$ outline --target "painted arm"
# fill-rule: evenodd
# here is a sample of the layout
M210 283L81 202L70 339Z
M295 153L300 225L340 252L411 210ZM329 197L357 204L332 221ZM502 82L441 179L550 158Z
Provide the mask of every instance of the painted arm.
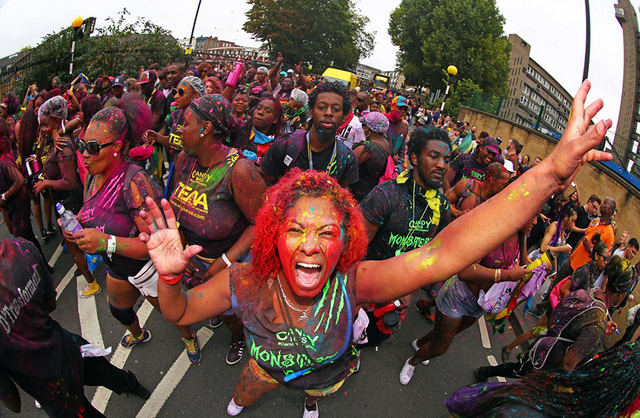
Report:
M11 186L4 194L4 200L0 199L0 208L15 195L20 192L20 191L24 185L24 178L18 169L14 166L8 166L8 177L12 180L13 184Z
M477 263L470 266L458 273L458 278L462 281L472 283L484 284L497 282L498 276L500 282L511 281L517 281L523 278L527 272L522 266L516 265L509 269L493 269L482 266Z
M591 84L588 80L582 84L573 102L571 119L564 134L550 156L537 166L531 169L493 198L474 209L469 215L461 217L452 223L427 245L397 257L382 261L366 261L359 264L357 285L358 302L386 302L408 294L425 285L445 280L483 257L520 229L537 214L544 203L552 194L567 187L576 175L581 165L590 161L604 161L612 159L612 154L591 149L601 142L612 122L607 119L589 127L589 122L604 105L600 99L585 108L584 103ZM503 214L496 220L495 213Z
M572 349L574 348L569 348L563 359L562 369L563 369L567 371L573 371L578 364L578 363L583 359L576 355L574 350Z

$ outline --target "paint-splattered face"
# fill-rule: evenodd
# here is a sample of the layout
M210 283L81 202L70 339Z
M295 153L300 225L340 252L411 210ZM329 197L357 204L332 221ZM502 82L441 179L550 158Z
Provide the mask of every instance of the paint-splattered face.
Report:
M193 99L197 97L196 92L190 84L183 80L178 85L177 92L175 96L175 100L177 104L177 107L181 109L185 109Z
M340 125L344 121L343 97L336 93L326 92L319 94L314 104L313 108L310 109L310 115L313 120L313 124L317 131L322 131L327 133L327 137L335 137L335 133Z
M424 185L430 188L438 188L442 186L444 175L448 167L451 157L450 149L443 141L433 140L428 140L422 150L419 157L415 154L412 154L412 164L417 168L419 176Z
M204 131L204 124L190 108L186 108L184 114L184 120L182 126L178 128L178 132L181 136L183 143L184 151L191 155L196 155L194 154L202 142L202 140L199 135Z
M495 195L502 191L510 180L510 173L505 170L504 170L501 175L500 179L491 179L490 184L491 184L490 191L491 195Z
M249 99L247 95L245 94L238 94L233 97L231 104L234 110L237 114L242 114L247 110L249 103Z
M97 156L90 155L86 150L83 154L85 167L91 176L103 173L113 162L116 158L113 153L120 154L121 142L117 142L112 145L102 148ZM104 144L112 141L109 123L102 121L93 121L87 128L83 141L86 143L90 141L95 141L99 144Z
M47 138L52 138L53 133L61 129L61 120L56 118L51 117L44 114L40 118L40 124L42 132L46 135Z
M496 155L496 154L487 147L489 146L482 146L479 148L478 157L478 162L483 165L487 165L491 163L494 159Z
M345 245L344 232L342 222L342 216L333 206L327 198L320 198L302 197L288 210L280 229L276 244L284 275L294 292L301 297L313 297L318 294L334 272Z
M270 100L262 100L259 104L254 111L253 116L253 125L256 129L261 131L270 129L276 120L276 112L274 103Z

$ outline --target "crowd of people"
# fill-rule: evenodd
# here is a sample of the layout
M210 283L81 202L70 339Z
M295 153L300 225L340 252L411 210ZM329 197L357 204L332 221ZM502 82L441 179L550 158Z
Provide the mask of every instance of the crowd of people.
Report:
M345 85L305 74L300 64L285 72L280 54L272 68L247 64L150 65L133 78L124 74L100 77L92 83L82 73L69 84L54 76L49 91L30 86L21 106L17 96L9 92L0 105L0 206L6 226L16 239L0 241L0 323L8 337L0 340L0 397L13 411L20 411L17 383L52 417L102 416L83 395L82 384L97 385L147 398L150 394L133 375L85 353L96 348L67 332L48 315L54 307L53 268L47 264L39 241L61 234L64 244L87 283L77 296L92 298L106 286L111 316L129 330L119 343L127 349L151 341L152 333L140 325L134 307L141 294L176 327L192 364L198 364L203 356L192 324L207 320L213 329L225 324L231 336L225 363L233 366L249 353L226 411L233 417L279 386L305 391L304 417L319 417L318 401L339 390L347 377L361 368L359 350L381 346L401 325L417 291L427 292L414 306L434 328L411 343L415 355L398 365L400 384L409 385L419 365L445 353L458 335L486 314L498 322L522 303L541 321L502 350L504 364L477 370L479 383L495 375L523 379L520 384L471 386L446 402L451 411L468 416L492 416L510 407L541 416L558 416L558 403L535 403L529 394L537 387L540 399L568 399L556 389L558 378L571 388L574 368L614 384L615 367L625 367L625 373L638 375L640 317L634 317L617 346L602 353L604 336L618 331L610 314L633 300L638 271L631 263L639 248L638 240L625 230L616 241L616 200L592 195L583 203L573 178L583 162L610 159L609 154L592 150L602 139L611 121L590 122L603 105L600 100L585 108L589 81L577 93L569 125L550 158L523 155L525 145L513 137L503 145L502 139L429 107L417 97L362 87L349 91ZM608 393L597 414L571 416L615 416L630 405L640 390L640 380L627 376L625 394ZM513 349L532 338L532 348L512 362ZM576 379L574 401L592 394ZM608 375L593 365L604 362L612 367ZM38 239L32 227L31 214L40 230ZM46 390L54 379L60 390ZM104 279L95 273L106 264ZM56 364L38 368L39 361Z

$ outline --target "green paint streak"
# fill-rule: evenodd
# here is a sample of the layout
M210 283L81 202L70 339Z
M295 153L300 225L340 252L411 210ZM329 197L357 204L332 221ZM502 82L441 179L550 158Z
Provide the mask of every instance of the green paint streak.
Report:
M330 324L332 316L333 316L333 310L335 303L336 296L338 283L338 279L334 280L334 284L329 312L329 316L325 325L325 334L328 330L329 324Z
M319 321L314 330L314 333L317 332L321 325L324 318L326 312L323 312Z
M328 280L323 289L323 293L321 298L317 306L316 307L314 314L314 317L317 316L318 312L322 307L324 304L324 300L325 302L327 294L330 284L330 283Z

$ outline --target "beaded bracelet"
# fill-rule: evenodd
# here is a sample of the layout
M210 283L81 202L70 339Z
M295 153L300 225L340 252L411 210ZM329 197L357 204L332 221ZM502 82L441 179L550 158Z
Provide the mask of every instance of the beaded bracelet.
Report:
M158 274L160 275L158 275L160 280L161 280L165 283L171 285L173 285L177 283L182 280L183 273L181 273L178 275L173 277L169 277Z

